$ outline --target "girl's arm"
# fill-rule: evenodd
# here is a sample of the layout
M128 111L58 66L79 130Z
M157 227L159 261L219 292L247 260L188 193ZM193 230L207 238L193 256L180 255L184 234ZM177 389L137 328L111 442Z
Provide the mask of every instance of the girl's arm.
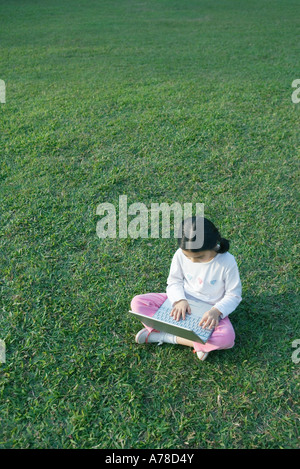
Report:
M214 307L221 312L221 319L227 316L236 309L239 304L242 300L242 295L241 297L242 289L238 267L235 260L226 270L225 279L225 293L222 299L215 304Z
M181 300L186 300L183 284L184 282L184 278L181 266L180 265L178 257L178 252L177 250L173 257L171 264L169 275L167 281L167 288L166 292L169 299L172 305L177 302Z

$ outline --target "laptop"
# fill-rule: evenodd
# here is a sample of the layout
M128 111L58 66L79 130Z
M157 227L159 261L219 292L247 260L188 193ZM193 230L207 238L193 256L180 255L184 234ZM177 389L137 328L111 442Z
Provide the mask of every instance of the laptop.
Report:
M150 316L132 311L129 311L133 316L139 320L145 325L160 331L167 332L180 337L199 343L205 344L210 337L213 331L213 329L204 328L198 325L204 313L211 309L213 305L204 302L200 300L193 300L189 299L187 300L191 308L191 314L186 313L185 319L182 318L177 322L170 314L173 308L169 299L167 298L153 316Z

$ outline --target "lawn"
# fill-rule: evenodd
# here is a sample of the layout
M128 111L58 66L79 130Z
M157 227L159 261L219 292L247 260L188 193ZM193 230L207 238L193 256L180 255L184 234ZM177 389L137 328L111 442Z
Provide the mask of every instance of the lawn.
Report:
M292 102L292 81L299 78L299 4L294 0L188 0L89 0L0 0L0 77L6 84L6 103L0 104L0 193L1 197L0 252L0 337L6 345L6 361L0 365L0 448L212 449L299 448L299 366L292 343L300 339L299 322L297 221L299 174L299 105ZM150 208L151 203L204 203L205 213L231 242L230 251L238 262L243 289L243 300L231 317L236 333L235 348L213 352L201 363L189 348L177 345L138 346L133 339L140 326L127 315L133 295L165 290L171 259L177 247L175 238L98 238L96 206L107 201L118 207L119 195L127 195L128 205L139 201Z

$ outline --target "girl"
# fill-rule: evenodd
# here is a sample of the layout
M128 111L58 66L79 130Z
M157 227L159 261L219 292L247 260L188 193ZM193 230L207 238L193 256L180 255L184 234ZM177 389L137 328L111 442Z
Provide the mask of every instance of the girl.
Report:
M159 343L168 343L179 344L192 347L200 360L205 360L209 352L213 350L230 348L234 346L235 333L228 316L235 310L241 301L241 283L237 264L233 255L229 253L229 241L221 236L214 224L206 218L193 217L182 222L178 239L178 248L173 257L167 282L166 293L149 293L135 296L131 303L131 310L152 316L168 297L172 305L171 316L176 320L183 318L191 312L188 300L201 300L212 305L211 309L204 314L199 324L203 327L214 329L210 338L206 343L202 344L178 337L171 334L157 331L147 326L138 332L135 339L138 344ZM196 241L197 223L201 223L204 228L204 240L201 248L193 249L191 242Z

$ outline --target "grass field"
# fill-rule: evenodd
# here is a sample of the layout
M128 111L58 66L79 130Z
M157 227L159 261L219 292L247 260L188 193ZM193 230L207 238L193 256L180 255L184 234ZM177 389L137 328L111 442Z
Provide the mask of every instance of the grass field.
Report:
M6 362L0 365L0 448L149 448L153 449L204 448L299 448L299 364L292 358L294 341L300 339L299 322L297 220L299 173L299 104L292 103L292 82L299 77L299 3L295 0L190 0L186 2L175 0L51 0L0 0L0 77L6 84L6 104L0 104L1 212L0 337L6 344ZM96 207L105 201L117 206L121 194L126 194L130 203L205 203L205 213L231 242L230 252L237 258L243 287L243 301L231 317L236 333L236 345L232 349L212 352L206 362L199 362L190 349L180 346L138 346L133 339L139 327L127 314L132 296L152 291L165 291L170 262L177 246L175 239L100 239L96 233Z

